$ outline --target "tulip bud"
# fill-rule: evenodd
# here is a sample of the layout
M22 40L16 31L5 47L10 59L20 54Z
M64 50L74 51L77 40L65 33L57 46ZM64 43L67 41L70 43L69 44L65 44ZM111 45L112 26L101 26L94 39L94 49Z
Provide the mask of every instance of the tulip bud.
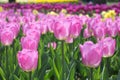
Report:
M54 48L52 49L56 49L57 44L55 43L57 42L50 42L52 43L48 43L48 48L50 48L50 46Z

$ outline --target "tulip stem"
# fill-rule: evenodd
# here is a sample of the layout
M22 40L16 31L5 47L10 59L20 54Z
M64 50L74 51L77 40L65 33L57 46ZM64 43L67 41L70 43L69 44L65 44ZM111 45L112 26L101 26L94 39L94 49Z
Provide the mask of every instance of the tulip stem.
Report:
M90 80L93 80L93 68L90 68Z
M8 46L5 47L6 55L6 79L9 80L9 68L8 65L9 67L8 60Z
M109 72L109 67L108 58L104 58L106 59L103 59L104 66L103 67L101 80L108 80Z
M64 80L64 41L62 41L62 64L63 62L62 69L62 80Z
M29 80L32 80L32 72L30 70L29 75Z

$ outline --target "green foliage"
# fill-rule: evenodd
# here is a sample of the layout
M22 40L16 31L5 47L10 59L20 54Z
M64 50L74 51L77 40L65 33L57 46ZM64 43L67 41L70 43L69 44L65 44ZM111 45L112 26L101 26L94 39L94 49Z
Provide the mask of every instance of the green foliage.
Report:
M79 44L82 44L87 40L83 38L83 34L80 35L77 39L74 39L74 42L70 44L68 44L62 41L57 40L52 33L48 33L46 34L41 36L41 38L39 44L38 51L39 53L38 66L36 70L31 72L33 73L31 75L32 80L76 80L80 79L81 80L85 80L89 78L90 76L90 71L89 67L87 67L82 63L79 48ZM6 47L1 44L0 45L0 80L8 80L6 79L13 80L29 80L29 73L27 72L25 72L19 67L16 55L19 50L21 50L20 39L23 36L21 32L20 32L17 38L15 39L13 44L6 49ZM103 59L100 66L96 68L93 68L93 72L92 72L94 80L120 80L120 53L120 36L117 36L116 38L117 42L116 49L114 56L113 56L109 58ZM48 42L53 42L51 41L56 41L57 44L57 48L55 49L51 48L53 47L48 48L47 46ZM6 50L8 53L8 64L6 67ZM92 41L95 43L96 43L96 39L93 37L92 37L88 39ZM7 74L8 72L8 78L6 78ZM106 62L106 59L108 59L108 62ZM82 34L83 33L84 30L82 30ZM6 68L7 67L9 68Z

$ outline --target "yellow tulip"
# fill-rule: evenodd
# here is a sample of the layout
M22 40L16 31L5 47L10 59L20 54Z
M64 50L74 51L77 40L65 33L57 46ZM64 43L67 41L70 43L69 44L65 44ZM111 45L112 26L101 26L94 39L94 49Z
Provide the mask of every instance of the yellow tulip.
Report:
M33 14L36 15L40 13L36 10L33 10Z
M2 6L1 8L0 6L0 12L4 11L3 10Z
M66 9L62 9L61 12L65 14L67 13L67 10Z
M52 11L47 14L54 15L58 15L56 12Z

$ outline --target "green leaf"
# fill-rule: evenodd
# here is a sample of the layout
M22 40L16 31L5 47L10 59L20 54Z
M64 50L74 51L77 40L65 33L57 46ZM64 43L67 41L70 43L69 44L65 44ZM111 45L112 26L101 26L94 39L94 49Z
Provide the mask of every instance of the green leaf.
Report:
M44 76L46 71L48 67L48 55L44 53L42 56L41 61L42 61L42 65L40 69L37 69L38 74L37 75L38 79L43 80L44 80Z
M58 80L60 80L60 75L57 68L55 63L53 58L53 68L55 72L55 74Z
M20 73L19 71L20 76L20 80L28 80L28 72L21 71Z
M75 72L75 63L74 61L71 65L70 70L68 74L68 76L66 80L74 80Z
M112 75L109 80L117 80L117 75Z
M51 69L46 71L44 78L44 80L50 80L50 78L53 74L53 68Z
M5 78L5 74L1 67L0 68L0 75L2 78L2 80L7 80Z
M120 69L117 77L117 80L120 80Z
M93 75L95 76L93 76L95 80L100 80L100 66L97 68L92 69L94 70Z
M20 80L15 74L14 76L14 80Z
M108 62L106 57L104 60L103 58L104 63L103 66L104 64L101 75L101 80L108 80L109 76L108 69Z

